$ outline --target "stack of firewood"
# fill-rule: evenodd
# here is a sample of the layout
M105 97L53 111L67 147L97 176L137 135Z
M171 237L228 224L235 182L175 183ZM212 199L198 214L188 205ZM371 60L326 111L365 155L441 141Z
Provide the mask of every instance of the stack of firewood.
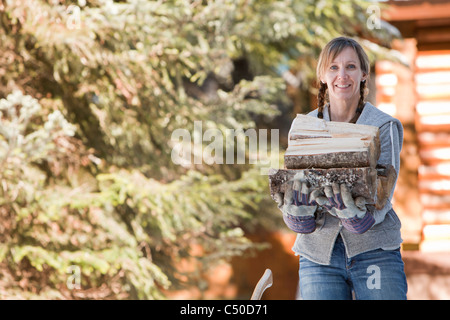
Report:
M291 179L299 172L312 188L323 187L336 183L345 183L350 189L354 197L363 196L369 205L373 205L378 209L382 208L386 202L396 178L396 172L392 166L380 166L376 164L380 154L379 129L373 126L339 122L330 122L317 118L304 115L297 115L291 126L288 139L288 147L284 155L285 169L273 170L269 173L269 182L272 198L277 193L285 193L285 182Z

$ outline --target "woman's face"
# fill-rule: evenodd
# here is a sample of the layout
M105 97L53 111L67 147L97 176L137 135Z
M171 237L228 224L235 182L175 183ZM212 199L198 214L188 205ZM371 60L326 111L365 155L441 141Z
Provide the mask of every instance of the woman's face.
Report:
M359 59L354 49L350 47L347 47L340 52L327 68L323 76L320 80L323 82L327 83L330 102L338 100L342 100L349 101L354 100L358 101L360 96L360 82L366 79L367 75L362 71Z

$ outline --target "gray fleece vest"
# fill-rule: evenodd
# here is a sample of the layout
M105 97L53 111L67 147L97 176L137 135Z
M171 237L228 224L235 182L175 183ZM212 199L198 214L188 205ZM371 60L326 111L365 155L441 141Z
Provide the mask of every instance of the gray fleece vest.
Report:
M402 240L400 231L401 223L393 209L391 201L394 193L395 185L386 204L381 210L375 210L373 214L376 222L369 230L362 234L352 234L342 227L339 219L333 216L326 211L321 211L317 213L316 224L316 229L313 233L307 234L298 234L296 240L292 249L297 255L301 255L312 261L320 264L329 265L335 241L340 233L344 243L347 255L350 258L362 253L373 250L378 249L392 250L400 247ZM398 175L400 167L400 153L403 141L403 127L400 121L383 112L375 107L371 103L366 103L362 113L356 123L359 124L371 125L379 127L380 133L380 145L381 151L378 164L390 164L394 166ZM323 112L323 120L330 121L327 105ZM317 109L307 115L317 118Z

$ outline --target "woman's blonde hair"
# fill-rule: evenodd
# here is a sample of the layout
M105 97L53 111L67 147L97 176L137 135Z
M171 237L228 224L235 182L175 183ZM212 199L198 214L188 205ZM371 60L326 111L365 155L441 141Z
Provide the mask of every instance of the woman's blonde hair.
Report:
M334 59L346 48L350 47L354 49L359 59L362 72L368 76L370 72L370 63L367 55L361 45L354 39L346 37L338 37L331 40L322 50L319 57L316 72L319 83L318 104L318 117L323 119L323 108L325 104L327 87L327 83L323 83L319 80L324 75L326 70ZM361 113L364 106L364 100L365 94L366 82L364 79L360 84L360 99L358 104L357 113Z

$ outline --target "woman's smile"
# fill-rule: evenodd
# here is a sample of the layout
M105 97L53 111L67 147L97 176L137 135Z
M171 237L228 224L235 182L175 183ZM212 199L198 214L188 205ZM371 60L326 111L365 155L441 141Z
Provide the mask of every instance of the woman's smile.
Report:
M342 89L346 89L350 88L351 84L338 84L334 86L338 87L336 88Z

